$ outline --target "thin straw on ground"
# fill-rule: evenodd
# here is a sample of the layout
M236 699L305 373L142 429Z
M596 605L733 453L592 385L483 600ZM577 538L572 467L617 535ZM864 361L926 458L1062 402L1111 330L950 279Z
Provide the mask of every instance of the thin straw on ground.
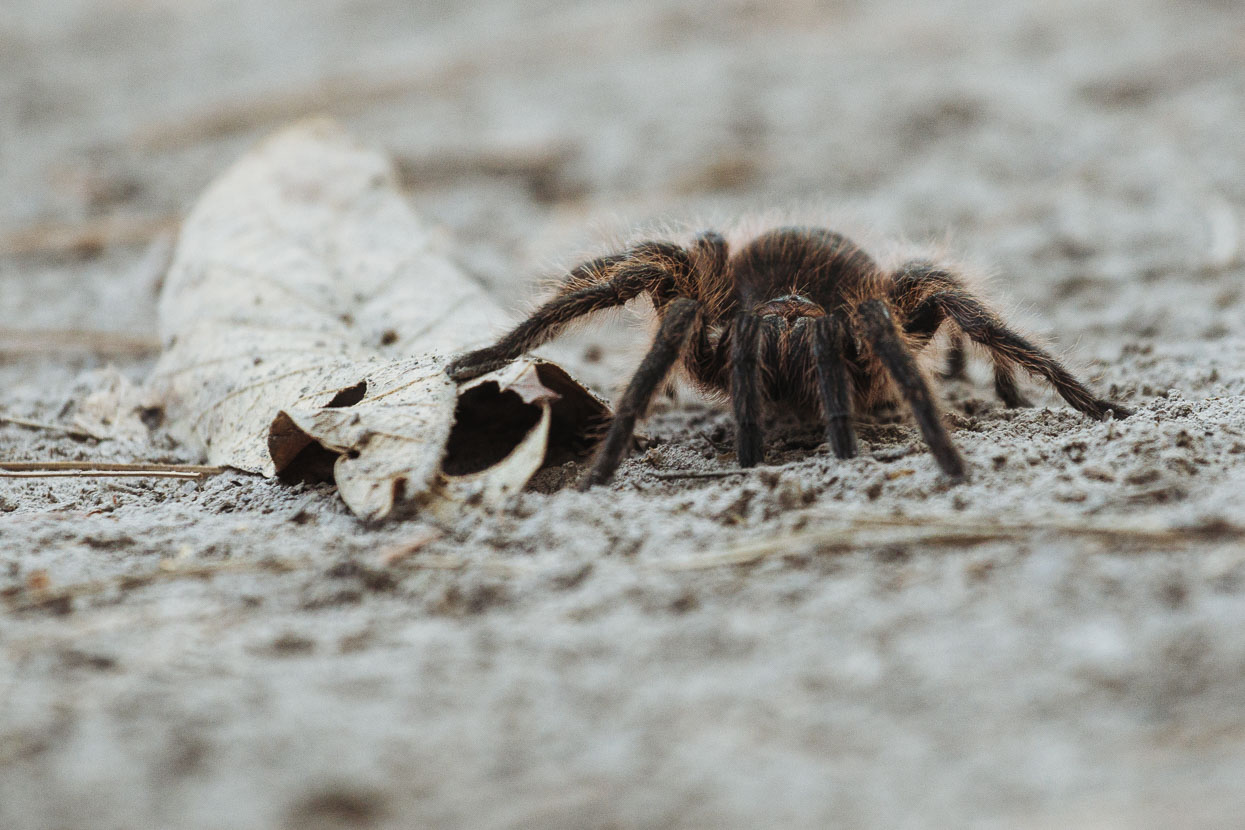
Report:
M1080 537L1121 546L1147 545L1168 548L1203 542L1245 539L1245 527L1222 523L1186 527L1048 522L949 520L933 517L859 517L851 520L743 543L720 552L661 564L664 570L681 571L753 564L767 558L812 552L838 553L900 545L957 546L966 547L996 541L1016 541L1042 534L1051 534Z
M189 479L197 479L223 472L226 468L214 466L179 464L117 463L59 461L30 461L26 462L0 462L0 478L92 477L159 477Z
M0 354L13 355L85 353L126 357L139 357L157 352L161 346L155 336L132 335L120 332L68 329L61 330L53 329L33 330L11 329L0 329Z

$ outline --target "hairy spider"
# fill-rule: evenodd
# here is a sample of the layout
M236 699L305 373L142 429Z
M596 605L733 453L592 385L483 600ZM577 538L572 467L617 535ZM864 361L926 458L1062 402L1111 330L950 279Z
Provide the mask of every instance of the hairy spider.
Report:
M838 458L851 458L857 451L851 415L902 395L941 470L955 479L964 477L964 463L944 426L928 381L915 358L945 323L953 328L948 373L962 373L965 360L963 336L985 348L993 362L995 390L1007 407L1028 406L1015 381L1016 367L1045 380L1074 408L1095 418L1130 416L1129 409L1097 397L1053 357L1014 331L965 287L960 275L927 261L912 261L888 272L846 237L825 229L794 227L765 232L731 254L725 239L716 232L703 232L687 247L655 240L580 264L567 275L556 296L493 345L458 357L447 370L460 381L494 370L554 337L571 320L648 294L658 315L659 327L649 351L627 387L582 488L609 481L631 444L636 423L676 361L705 392L729 394L737 427L737 456L740 467L756 466L763 458L762 414L764 405L783 407L824 420L828 442Z

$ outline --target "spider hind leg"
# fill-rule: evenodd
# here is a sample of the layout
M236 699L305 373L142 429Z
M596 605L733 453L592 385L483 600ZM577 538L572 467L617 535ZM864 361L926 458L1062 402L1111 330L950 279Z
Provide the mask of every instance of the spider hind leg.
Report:
M905 313L905 333L930 338L944 321L950 320L957 330L952 337L946 376L952 377L963 371L964 360L963 335L986 349L994 362L994 389L1006 406L1013 408L1032 406L1019 388L1013 375L1016 367L1047 381L1071 406L1084 413L1102 419L1109 411L1122 420L1132 414L1131 410L1119 404L1097 397L1056 359L1009 327L991 310L964 287L961 279L951 272L923 262L914 262L904 266L894 273L891 297Z
M982 303L970 294L960 289L933 293L927 301L938 305L949 318L975 342L989 350L994 358L996 367L996 388L1008 406L1025 406L1026 402L1011 378L1011 366L1022 368L1032 375L1043 378L1076 410L1102 420L1109 412L1122 420L1133 414L1131 410L1119 404L1096 396L1057 360L1010 328Z
M951 336L948 346L946 358L946 364L941 376L946 380L963 380L967 378L967 352L962 333L954 332Z
M1008 408L1028 408L1033 406L1032 402L1020 390L1011 367L1001 362L996 362L994 370L994 387L998 396Z

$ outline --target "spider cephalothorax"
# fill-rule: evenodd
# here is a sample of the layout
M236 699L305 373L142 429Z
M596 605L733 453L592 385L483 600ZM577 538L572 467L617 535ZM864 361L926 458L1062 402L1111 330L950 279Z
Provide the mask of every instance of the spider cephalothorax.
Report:
M552 338L570 320L648 295L660 320L655 340L624 393L584 486L608 482L631 444L636 422L676 362L704 391L729 394L737 426L737 450L739 466L750 467L763 460L762 412L765 406L788 407L824 420L831 449L842 459L857 454L852 414L899 395L906 401L939 466L951 477L964 477L964 464L943 424L927 379L914 358L945 324L952 328L951 371L963 371L963 336L985 348L993 362L995 389L1007 407L1028 405L1014 381L1016 367L1045 380L1074 408L1096 418L1129 416L1130 410L1095 396L1050 355L1014 331L972 293L954 272L922 259L888 272L843 235L817 228L782 228L760 235L731 254L722 235L705 231L686 247L667 242L642 242L624 252L587 261L572 270L555 296L495 344L459 357L447 370L457 381L474 377L501 366Z

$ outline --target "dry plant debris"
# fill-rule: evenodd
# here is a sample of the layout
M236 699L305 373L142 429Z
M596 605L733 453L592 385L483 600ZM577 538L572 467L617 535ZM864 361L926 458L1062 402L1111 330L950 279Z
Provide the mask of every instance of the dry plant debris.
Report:
M847 521L833 521L809 529L742 542L722 552L696 556L662 564L666 571L683 571L755 564L767 558L810 553L839 553L887 547L913 545L962 549L989 542L1006 541L1019 542L1044 534L1069 536L1099 542L1117 551L1132 546L1159 546L1173 550L1204 541L1238 541L1245 537L1245 527L1227 523L1213 523L1184 527L1174 527L1156 523L1075 523L1046 521L1038 522L1000 518L988 521L930 516L894 517L861 515Z
M7 357L44 354L71 354L76 352L124 357L141 356L159 351L159 344L152 339L144 336L116 332L62 329L56 330L25 330L0 327L0 355Z
M52 478L63 477L142 478L146 477L196 479L223 472L223 468L213 466L178 464L118 463L61 461L32 461L28 462L0 462L0 478Z
M506 317L488 295L453 264L435 233L423 224L400 195L395 167L383 155L360 146L330 120L314 120L294 125L262 143L210 187L186 219L160 301L159 324L165 350L148 383L151 403L165 407L171 431L216 464L268 475L303 475L327 459L345 504L360 517L381 520L400 506L441 511L464 502L491 502L521 488L551 452L576 446L608 409L554 364L524 360L458 389L442 370L448 355L487 338Z

